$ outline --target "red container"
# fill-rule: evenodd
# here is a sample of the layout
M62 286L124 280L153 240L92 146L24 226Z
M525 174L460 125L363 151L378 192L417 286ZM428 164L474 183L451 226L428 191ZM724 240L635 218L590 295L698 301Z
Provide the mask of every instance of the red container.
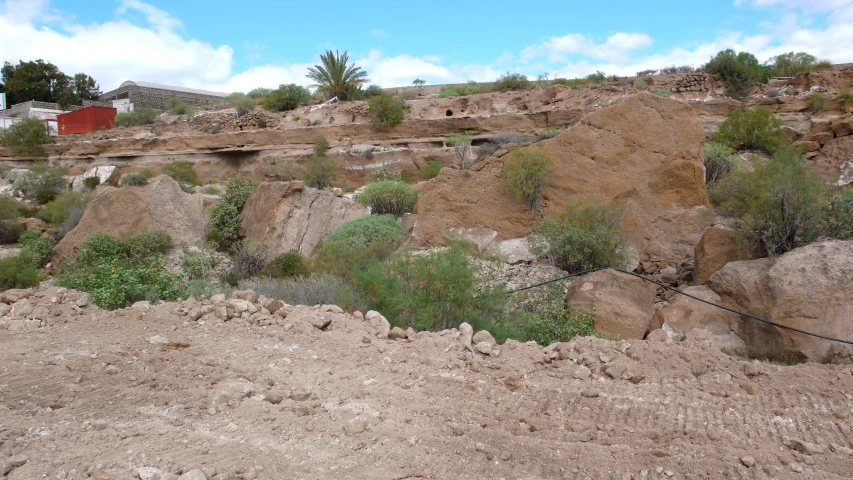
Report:
M117 108L95 106L92 106L71 112L58 115L57 119L58 123L58 131L59 135L79 134L99 131L103 129L111 129L114 125L114 120L117 113Z

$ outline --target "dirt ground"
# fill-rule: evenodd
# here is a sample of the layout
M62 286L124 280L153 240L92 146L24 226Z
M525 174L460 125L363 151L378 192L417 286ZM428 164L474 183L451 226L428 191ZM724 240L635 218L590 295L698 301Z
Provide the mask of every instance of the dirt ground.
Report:
M457 330L416 334L396 340L378 338L373 323L331 307L285 307L277 313L236 301L178 302L106 312L85 303L85 294L50 288L6 308L0 328L0 466L10 479L79 479L170 478L197 468L213 479L654 479L658 478L835 479L853 476L853 432L851 428L853 373L850 366L806 364L790 367L747 361L724 354L699 333L681 344L645 341L615 342L586 337L547 348L510 341L485 355L467 350Z

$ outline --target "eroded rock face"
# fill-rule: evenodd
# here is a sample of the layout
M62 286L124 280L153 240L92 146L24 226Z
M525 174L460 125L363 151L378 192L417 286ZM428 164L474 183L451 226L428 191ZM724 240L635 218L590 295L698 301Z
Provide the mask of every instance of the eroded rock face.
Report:
M693 329L699 329L708 332L720 343L728 345L732 343L729 337L738 330L739 315L720 309L684 295L676 295L670 304L655 312L651 326L652 330L662 328L674 341L680 341L687 337ZM720 297L707 286L693 286L683 289L685 293L718 305L722 303Z
M205 220L200 197L183 192L177 182L165 175L160 175L141 187L127 187L110 191L98 197L89 203L79 224L64 237L55 248L54 261L60 262L72 254L75 248L96 233L103 233L123 238L134 234L164 230L171 236L174 245L185 244L199 246L205 242Z
M580 123L554 138L526 148L548 152L554 162L545 195L545 217L563 214L567 204L590 196L623 204L626 210L625 225L630 245L639 255L641 261L690 258L701 231L697 226L700 214L708 207L703 168L699 160L705 133L694 110L688 105L649 94L639 94L585 116ZM414 242L420 246L439 246L442 241L442 234L453 228L470 229L479 228L497 231L495 242L525 236L541 218L530 214L524 202L504 191L499 177L504 157L489 160L476 165L470 170L442 169L440 175L426 184L419 198L417 223L414 229Z
M792 251L778 257L729 263L711 276L707 283L722 299L726 306L788 326L832 337L853 340L853 251L853 241L832 240L812 244ZM739 330L746 343L758 348L791 353L816 361L823 361L834 343L752 320L742 318Z
M294 250L309 256L318 244L338 227L347 221L367 215L366 208L348 199L336 196L332 193L308 187L301 181L261 183L247 200L242 212L243 220L240 232L248 238L260 241L269 246L275 255Z
M649 331L654 311L656 288L653 284L636 277L613 270L603 270L580 277L570 285L566 295L566 303L569 310L573 312L594 310L596 317L595 331L606 335L617 336L621 339L643 339Z
M695 262L694 283L698 285L704 284L711 275L730 262L741 260L748 260L759 258L759 252L742 245L738 246L737 235L731 230L718 227L708 227L703 232L702 236L696 245L694 257Z

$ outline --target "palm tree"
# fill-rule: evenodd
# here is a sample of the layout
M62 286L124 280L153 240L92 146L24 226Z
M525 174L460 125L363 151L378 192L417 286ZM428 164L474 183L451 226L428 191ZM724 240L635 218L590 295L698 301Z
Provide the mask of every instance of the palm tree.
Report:
M354 91L369 81L367 73L353 64L347 65L349 57L346 51L341 55L337 51L333 52L330 50L321 55L321 64L310 68L307 77L315 81L319 91L323 93L329 98L336 96L342 101L347 99Z

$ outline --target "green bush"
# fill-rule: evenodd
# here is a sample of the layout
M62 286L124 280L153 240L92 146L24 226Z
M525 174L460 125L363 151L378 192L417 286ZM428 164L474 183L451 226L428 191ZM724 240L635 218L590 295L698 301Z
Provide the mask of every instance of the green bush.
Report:
M247 98L241 98L230 103L235 108L237 115L241 117L253 111L256 104L254 100Z
M96 177L98 176L94 176L92 177L88 177L84 179L84 187L88 190L92 190L101 184L100 178Z
M94 304L109 310L126 307L140 300L156 301L162 299L172 301L178 298L185 290L180 276L169 272L165 267L162 251L172 242L164 231L145 234L133 235L124 240L100 233L93 235L79 246L75 255L63 262L56 280L58 286L89 292Z
M838 88L838 97L840 105L843 108L853 105L853 89L848 85L843 85Z
M37 191L35 198L39 205L44 205L52 201L59 195L58 191L51 188L48 188Z
M370 215L349 221L339 227L318 246L315 259L315 265L319 270L331 273L349 279L354 273L373 261L384 259L398 248L403 239L403 225L390 215Z
M209 195L217 195L217 196L221 194L221 192L217 187L213 186L207 186L203 188L202 193Z
M302 178L307 186L319 189L324 189L330 185L335 173L335 164L329 160L324 156L313 155L306 163L306 167L303 173Z
M180 161L176 161L164 166L163 173L167 175L183 186L196 186L202 184L192 165L186 162Z
M135 172L137 173L128 173L121 177L119 184L125 186L142 186L147 185L149 177L148 177L141 173Z
M772 58L766 63L770 66L774 77L793 77L800 74L812 71L817 61L817 58L805 52L791 52L779 55Z
M0 259L0 291L3 291L14 288L28 288L37 286L43 278L42 270L35 266L31 260L23 255L17 255L17 256Z
M506 297L499 288L480 275L470 261L463 246L459 244L454 244L448 248L421 254L405 251L394 254L383 262L375 261L359 272L357 278L358 289L368 300L371 308L380 312L395 326L435 331L457 327L463 322L467 322L477 329L493 327L493 320L502 316Z
M357 202L371 209L371 214L382 215L389 214L395 217L400 217L405 213L411 212L417 200L418 194L412 187L405 183L400 181L395 181L387 180L374 183L366 186L363 192L356 197Z
M14 220L18 218L22 215L22 209L20 204L11 197L7 195L0 195L0 220Z
M472 142L472 136L477 132L471 131L465 131L465 134L460 134L454 133L449 135L445 141L446 146L453 147L458 159L460 160L460 168L465 169L468 151L470 150Z
M832 190L826 195L826 199L824 205L824 223L822 230L823 235L840 240L848 240L853 239L853 188L847 187Z
M386 165L372 169L371 173L371 177L377 182L382 181L397 181L401 180L401 173L394 170L390 167Z
M22 246L22 250L21 255L30 260L35 267L43 267L52 254L55 246L57 242L54 238L50 236L37 231L26 231L19 237L19 242Z
M286 111L293 110L300 106L307 105L311 100L311 94L307 88L293 84L281 85L278 89L270 91L263 102L263 107L268 110L273 111Z
M518 73L512 74L508 72L500 77L493 83L493 89L496 91L502 92L524 90L528 90L533 88L533 84L525 75Z
M719 206L719 211L729 217L731 223L741 237L759 248L768 256L780 255L802 244L808 243L819 237L823 220L823 198L825 187L813 167L802 158L794 149L790 147L777 152L770 160L756 164L752 171L739 170L718 182L710 192L712 201Z
M25 118L13 124L5 130L0 129L0 145L9 147L13 156L30 157L40 157L44 156L44 152L43 145L52 141L47 133L44 121L33 118Z
M140 120L135 112L125 112L116 114L113 122L116 127L126 127L124 128L140 125Z
M369 308L362 295L343 279L328 273L318 273L309 277L301 276L279 279L266 277L262 277L246 280L240 283L240 288L252 289L256 294L280 300L291 305L336 305L346 310L356 310L365 311Z
M39 218L48 224L54 227L58 227L62 225L71 217L77 215L73 212L79 211L80 217L87 204L94 198L91 192L79 193L73 191L69 191L59 195L52 201L45 205L39 214Z
M424 179L429 180L433 178L437 177L444 165L437 161L428 161L421 170Z
M460 96L456 89L452 88L443 88L440 92L439 94L439 98L443 98L454 97Z
M194 110L182 100L177 98L172 98L168 100L169 108L169 113L172 115L188 115L193 114Z
M12 188L19 191L25 198L33 200L38 200L38 194L42 191L53 191L42 195L42 199L48 198L51 195L55 195L68 189L67 182L63 176L68 173L66 168L58 166L50 166L43 162L35 164L32 169L23 175L14 182Z
M547 128L540 131L536 134L537 141L545 140L547 139L554 138L562 133L566 129L558 127L550 127L552 128Z
M767 83L772 73L770 67L760 65L757 59L751 54L747 52L737 53L731 49L720 52L704 66L704 71L716 76L725 82L726 94L735 98L740 98L748 96L753 86L759 83Z
M262 274L274 278L283 278L303 275L309 272L303 255L297 251L293 250L277 256L272 259L263 270Z
M828 101L828 97L820 92L813 92L808 96L808 100L810 107L814 113L817 113L823 111Z
M376 85L371 85L365 89L363 94L364 98L368 100L371 98L382 94L384 91L380 86Z
M621 268L627 263L626 244L618 229L624 215L621 209L593 200L589 200L582 204L569 204L563 218L548 218L537 226L529 237L533 253L568 273L576 273L597 268Z
M379 129L385 129L397 124L404 120L405 114L405 106L401 100L384 92L373 97L368 102L369 114L375 127Z
M238 281L253 277L261 273L267 265L269 261L270 253L268 247L262 243L251 239L243 239L237 246L232 260L233 264L231 278ZM234 284L230 280L228 283Z
M671 97L672 93L670 90L666 89L660 89L653 92L657 95L666 98Z
M17 243L19 238L25 231L24 225L14 220L4 220L6 219L0 221L0 244L5 245Z
M514 195L524 198L528 205L532 214L540 211L541 200L552 166L552 160L546 152L526 149L519 149L512 152L504 162L501 173L501 177L507 190Z
M246 202L258 183L248 178L243 178L239 173L226 182L226 190L214 206L210 214L207 238L218 251L233 252L239 240L239 231L242 218L240 214Z
M644 80L635 80L633 84L634 88L638 90L642 90L644 89L648 86L648 82Z
M312 139L313 147L313 155L316 157L324 157L329 147L328 141L326 137L322 135L317 135Z
M160 112L153 108L149 107L142 107L138 108L135 108L134 113L137 119L139 125L146 125L153 124L157 119L160 114Z
M253 99L261 99L268 96L272 91L272 89L259 87L252 90L248 92L246 96Z
M740 148L760 150L771 154L786 144L787 140L781 129L781 121L777 118L766 107L757 107L754 111L736 110L722 123L718 132L712 136L712 141L736 149Z
M560 286L552 284L544 287L542 298L531 304L529 311L524 312L529 319L527 323L526 334L527 339L534 341L543 346L558 342L567 342L577 336L595 336L595 313L582 311L575 313L569 312L566 306L564 289Z
M713 142L709 142L704 145L703 160L705 168L705 174L706 184L709 185L718 181L727 175L734 167L738 165L739 159L737 152L727 145Z
M182 270L189 281L198 280L202 280L206 281L210 279L213 269L219 264L219 258L215 255L207 251L189 248L184 245L181 256L181 262Z

